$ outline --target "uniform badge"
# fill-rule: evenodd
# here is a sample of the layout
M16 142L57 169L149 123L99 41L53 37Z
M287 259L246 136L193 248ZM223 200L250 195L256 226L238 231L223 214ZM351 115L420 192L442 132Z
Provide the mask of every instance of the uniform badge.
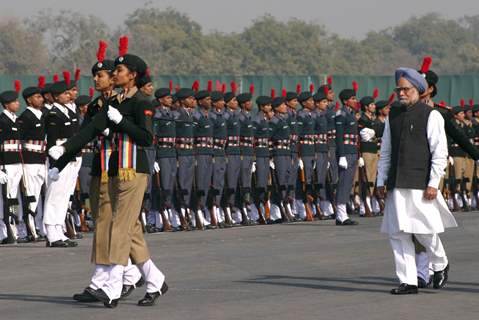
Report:
M152 116L153 114L154 113L150 110L144 110L145 117L146 116Z

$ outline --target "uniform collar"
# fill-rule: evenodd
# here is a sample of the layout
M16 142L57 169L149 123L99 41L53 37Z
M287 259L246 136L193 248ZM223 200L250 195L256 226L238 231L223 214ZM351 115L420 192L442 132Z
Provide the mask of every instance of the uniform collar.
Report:
M3 112L12 122L16 122L17 117L16 114L9 111L5 109L4 108Z
M60 104L56 102L52 105L54 106L60 110L67 118L70 118L68 111L68 108L64 105Z
M68 102L65 106L69 109L74 113L76 113L76 104L73 102L69 103Z
M29 106L26 108L29 110L40 120L42 115L42 111Z
M138 88L135 86L126 91L127 92L123 91L118 95L118 100L120 103L125 100L128 99L132 98L138 91Z

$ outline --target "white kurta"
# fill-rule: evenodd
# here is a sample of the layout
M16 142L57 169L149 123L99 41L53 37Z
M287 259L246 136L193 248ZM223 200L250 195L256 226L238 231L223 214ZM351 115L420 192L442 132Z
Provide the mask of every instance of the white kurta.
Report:
M419 234L431 234L444 232L444 228L456 227L457 224L446 203L440 191L435 200L430 201L423 198L424 190L396 188L388 192L386 202L384 216L381 227L381 232L391 234L400 232ZM441 179L445 172L448 154L446 134L444 128L444 120L438 111L434 110L429 115L427 126L427 137L429 144L431 155L431 165L430 178L428 186L438 188ZM391 163L391 136L389 122L387 118L385 125L385 129L383 134L378 167L377 185L384 187Z

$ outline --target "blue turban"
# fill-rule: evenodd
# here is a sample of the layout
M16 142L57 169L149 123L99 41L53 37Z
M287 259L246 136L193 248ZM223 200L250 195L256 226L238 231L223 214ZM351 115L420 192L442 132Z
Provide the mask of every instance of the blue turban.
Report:
M428 87L428 84L426 80L423 75L422 75L417 71L411 68L398 68L395 72L395 78L396 84L397 84L400 78L404 78L408 80L413 86L417 88L420 94L424 93Z

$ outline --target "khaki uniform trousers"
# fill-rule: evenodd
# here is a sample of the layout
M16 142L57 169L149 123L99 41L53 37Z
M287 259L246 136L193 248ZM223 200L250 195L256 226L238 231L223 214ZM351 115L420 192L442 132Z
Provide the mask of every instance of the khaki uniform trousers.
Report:
M90 185L90 200L92 216L95 222L95 227L92 248L92 252L91 259L92 263L106 265L110 265L109 253L110 231L112 220L112 212L109 193L108 190L108 183L101 183L101 177L92 177Z
M141 173L136 173L134 178L128 181L124 181L117 177L109 177L109 194L111 202L112 214L112 219L109 246L109 258L111 264L127 266L129 256L134 264L140 264L150 259L150 255L144 238L141 224L139 219L142 201L147 187L148 175Z
M454 157L454 167L455 175L456 179L460 179L462 180L466 179L466 189L468 192L471 190L471 186L473 174L474 164L474 160L471 159L466 157ZM456 187L456 191L459 191L461 185L457 185Z

